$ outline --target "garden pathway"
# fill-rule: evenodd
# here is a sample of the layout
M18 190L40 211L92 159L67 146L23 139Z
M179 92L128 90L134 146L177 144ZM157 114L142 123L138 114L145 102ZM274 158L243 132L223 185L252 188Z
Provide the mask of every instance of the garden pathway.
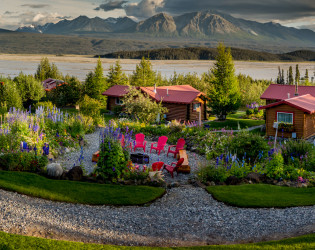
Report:
M81 205L56 202L30 197L11 192L0 190L0 231L50 238L107 244L129 245L166 246L184 246L214 244L250 242L278 239L315 232L315 206L279 209L250 209L230 207L216 201L202 188L185 185L180 187L170 189L164 196L148 206L130 206L122 207Z

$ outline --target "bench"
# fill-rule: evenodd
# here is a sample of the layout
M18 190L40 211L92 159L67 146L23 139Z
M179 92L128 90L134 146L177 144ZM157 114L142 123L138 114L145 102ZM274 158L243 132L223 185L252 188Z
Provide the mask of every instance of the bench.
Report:
M177 156L177 159L184 158L184 161L182 165L178 170L179 173L190 173L190 168L188 158L186 151L186 150L182 149L184 150L179 150L179 152Z

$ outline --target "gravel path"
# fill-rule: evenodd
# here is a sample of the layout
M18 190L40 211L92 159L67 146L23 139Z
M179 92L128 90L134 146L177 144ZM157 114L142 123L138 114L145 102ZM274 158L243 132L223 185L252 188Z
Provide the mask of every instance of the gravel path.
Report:
M50 238L108 244L127 245L170 246L183 246L248 242L277 239L315 232L315 206L280 209L253 209L235 208L227 206L214 200L205 190L187 185L170 189L165 196L148 206L119 207L78 205L55 202L30 197L11 192L0 190L0 231Z
M88 144L83 147L83 165L87 174L92 173L94 169L96 164L92 162L92 154L99 150L99 135L100 131L98 128L94 133L85 135L85 140ZM168 183L176 182L180 184L186 184L190 178L194 175L194 173L198 168L200 163L204 162L205 158L195 153L187 151L189 162L191 169L191 174L179 174L177 177L175 173L174 180L165 170L164 173L165 181ZM168 147L168 145L165 146L166 153L161 152L159 156L153 149L152 154L148 153L150 152L151 141L147 141L146 150L146 154L149 154L150 158L150 167L154 162L161 161L167 164L171 164L172 162L177 161L173 156L173 154L166 155ZM78 160L80 156L80 150L76 150L65 154L56 159L56 162L60 163L62 167L69 170L74 166L74 164L78 165ZM143 153L143 149L137 149L136 153Z

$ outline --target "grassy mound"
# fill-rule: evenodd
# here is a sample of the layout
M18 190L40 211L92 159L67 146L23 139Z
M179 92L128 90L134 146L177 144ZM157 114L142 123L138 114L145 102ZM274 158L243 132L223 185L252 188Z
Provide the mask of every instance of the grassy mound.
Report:
M163 195L165 191L163 188L159 188L146 186L127 186L91 183L49 179L32 173L18 172L0 171L0 188L36 197L57 201L86 204L95 205L141 205L152 201Z
M241 207L264 208L277 207L281 208L288 207L304 206L315 205L315 188L301 188L287 187L263 184L247 184L249 185L211 186L207 187L207 191L212 194L214 198L227 204L234 206Z

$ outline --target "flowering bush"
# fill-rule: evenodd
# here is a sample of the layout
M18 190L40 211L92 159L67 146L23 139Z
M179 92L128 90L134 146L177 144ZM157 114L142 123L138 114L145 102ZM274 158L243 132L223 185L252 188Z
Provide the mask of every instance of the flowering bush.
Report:
M149 175L149 170L147 166L145 165L141 166L137 165L135 165L130 161L129 163L128 161L127 167L124 171L123 169L123 179L128 180L136 180L143 181L147 179Z
M97 166L95 170L95 173L103 178L103 179L112 181L114 182L121 178L124 170L127 169L127 164L130 157L129 146L131 142L131 136L132 132L124 134L125 142L123 148L121 141L123 135L119 128L115 129L111 124L105 128L100 134L100 152L98 161Z
M246 105L246 118L257 118L261 119L263 116L263 111L258 109L260 106L258 103L254 102L249 105Z

